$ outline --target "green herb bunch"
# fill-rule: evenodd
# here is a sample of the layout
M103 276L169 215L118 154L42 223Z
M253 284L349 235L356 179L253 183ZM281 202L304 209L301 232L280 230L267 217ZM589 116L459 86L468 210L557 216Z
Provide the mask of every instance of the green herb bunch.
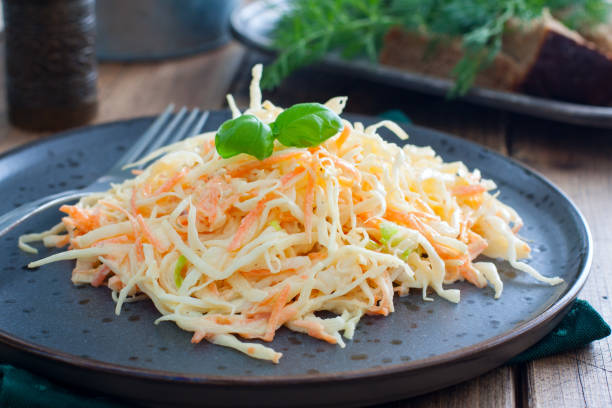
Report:
M452 94L461 95L468 91L478 73L489 65L501 49L502 36L507 22L511 19L527 21L542 15L544 9L549 9L569 28L578 29L606 21L611 6L604 0L288 0L290 5L273 31L274 48L280 50L276 60L265 69L262 84L264 88L269 89L277 86L294 70L320 60L328 53L335 52L346 58L365 56L375 62L378 58L384 36L391 27L400 26L408 30L420 30L430 34L434 43L441 37L456 37L461 39L465 55L454 68L453 75L456 82Z

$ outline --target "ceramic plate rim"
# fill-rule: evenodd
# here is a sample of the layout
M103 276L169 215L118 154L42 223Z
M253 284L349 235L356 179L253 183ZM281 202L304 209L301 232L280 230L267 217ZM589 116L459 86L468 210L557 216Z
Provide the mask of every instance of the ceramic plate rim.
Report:
M515 167L527 172L531 176L543 183L565 200L569 211L574 212L578 221L578 227L584 230L587 250L579 266L580 270L563 295L539 315L501 334L475 344L432 357L380 367L329 373L250 377L246 376L222 376L180 373L169 371L140 368L88 359L32 343L21 339L0 329L0 342L35 356L70 365L78 368L140 379L165 382L208 385L234 385L238 386L261 385L291 385L324 382L348 381L372 377L378 377L401 373L413 372L454 362L464 360L506 343L510 342L543 325L565 310L575 298L584 285L590 273L593 254L593 244L590 229L584 216L568 196L553 183L536 171L525 165L474 142L437 130L411 124L407 126L418 132L433 132L460 144L466 144L482 149ZM131 123L146 120L153 121L154 116L127 119L76 128L28 143L0 154L0 160L28 149L63 139L88 130L94 127L100 128ZM363 118L373 118L372 116L346 113L346 115ZM220 110L227 114L229 110Z

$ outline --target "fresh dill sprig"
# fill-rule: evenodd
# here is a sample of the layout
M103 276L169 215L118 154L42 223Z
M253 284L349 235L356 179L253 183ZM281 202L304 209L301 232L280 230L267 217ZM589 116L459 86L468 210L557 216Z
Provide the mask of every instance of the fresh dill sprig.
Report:
M318 61L331 52L339 53L343 58L352 58L365 55L372 61L377 61L384 36L391 27L400 26L408 30L419 30L430 34L433 42L442 37L461 38L464 55L452 71L455 83L450 96L463 95L470 89L478 73L489 66L501 49L504 30L507 23L511 18L526 21L541 16L544 9L550 9L568 28L579 29L605 21L610 11L610 6L606 0L378 0L289 0L289 10L284 13L273 31L274 46L279 52L276 60L265 68L262 86L267 89L278 86L286 76L295 70Z
M291 2L290 10L285 13L273 31L275 49L282 50L275 61L265 69L262 86L267 89L275 87L294 70L319 60L329 52L340 51L343 57L350 58L365 54L375 62L380 50L383 36L391 26L400 24L400 20L389 14L384 2L379 0L297 0Z

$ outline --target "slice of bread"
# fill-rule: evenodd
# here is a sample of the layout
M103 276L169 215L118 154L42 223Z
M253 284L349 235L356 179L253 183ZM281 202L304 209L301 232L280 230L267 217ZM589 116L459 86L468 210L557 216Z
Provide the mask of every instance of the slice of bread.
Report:
M596 105L604 105L612 102L612 59L606 44L612 48L612 40L608 42L604 41L604 31L598 33L599 39L597 43L586 40L583 36L567 28L545 12L542 17L527 23L513 21L508 23L502 42L502 49L488 68L479 73L475 81L477 86L516 91L538 96L566 101ZM393 28L387 33L379 61L384 64L429 75L441 77L450 77L453 68L463 55L459 40L445 41L440 42L429 52L431 38L422 33L408 32L399 28Z
M386 35L383 48L380 55L380 62L383 64L436 77L450 78L454 67L464 55L460 40L445 38L439 39L434 42L426 34L406 31L398 27L393 27ZM500 52L488 68L478 74L475 81L475 85L489 88L509 90L514 88L521 74L520 66L512 59Z

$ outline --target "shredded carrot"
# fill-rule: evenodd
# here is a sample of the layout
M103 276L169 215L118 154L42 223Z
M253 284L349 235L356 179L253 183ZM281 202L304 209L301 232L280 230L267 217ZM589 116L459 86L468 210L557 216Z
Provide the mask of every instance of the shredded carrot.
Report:
M523 225L523 223L521 222L516 222L512 228L512 232L515 234L519 232Z
M326 333L322 324L318 322L313 321L299 320L295 320L291 322L294 326L303 328L307 330L307 334L313 337L318 338L332 344L336 344L337 342L336 338Z
M215 316L214 318L214 322L221 325L228 325L232 324L232 320L228 317L224 316Z
M118 291L119 291L124 287L124 283L122 281L119 276L115 275L116 276L111 277L108 282L108 287L113 290Z
M288 298L291 287L287 283L282 290L278 293L277 300L272 309L268 322L265 334L262 339L265 341L272 341L274 337L275 332L278 326L281 311L289 299Z
M100 223L99 220L99 215L72 205L62 205L59 210L69 215L72 219L76 228L80 229L80 232L89 231L98 227Z
M242 271L240 272L244 275L255 276L265 276L270 274L271 273L269 269L254 269L252 270L246 271Z
M347 139L350 134L350 127L346 124L336 142L336 148L340 151L341 147Z
M148 226L141 215L139 214L136 218L140 227L142 231L149 241L160 253L164 253L164 248L159 241L152 233Z
M91 284L93 287L97 287L101 285L106 277L111 271L109 267L105 265L103 265L97 270L96 274L93 279L92 278Z
M254 270L245 271L241 271L242 274L248 276L267 276L272 274L272 272L268 269L252 269ZM295 269L291 268L290 268L279 271L278 274L283 273L291 272L295 272Z
M372 213L367 212L365 213L361 213L357 215L358 218L363 221L366 227L368 228L377 229L379 228L382 221L381 219L377 217L373 217Z
M278 321L276 327L277 329L284 324L290 320L296 315L298 311L296 307L295 308L293 304L288 306L287 306L282 309L278 316Z
M485 187L481 185L466 185L464 186L460 186L454 187L451 191L452 195L466 196L478 194L482 193L486 191Z
M281 177L280 182L283 187L287 186L289 183L291 181L306 170L303 168L305 167L299 166L291 172Z
M343 176L339 176L338 179L339 184L344 187L352 188L355 182L354 181L352 178L345 177Z
M131 210L134 215L137 215L138 213L138 209L136 205L136 198L137 190L135 187L132 192L131 198L130 201Z
M431 214L435 214L435 211L431 208L432 207L428 204L422 199L418 197L415 197L411 199L413 199L414 203L415 204L421 208L421 210L427 213Z
M392 282L387 271L385 271L382 276L380 276L376 279L376 283L377 283L381 292L381 296L380 305L373 307L368 310L372 311L376 310L380 314L387 316L390 312L392 308L393 298L393 287Z
M468 229L467 235L468 239L468 251L470 259L474 259L484 251L488 246L488 244L486 240L478 234Z
M388 316L389 312L387 308L375 305L367 309L366 312L367 315L377 315Z
M274 155L261 161L252 161L237 168L228 172L230 177L243 177L247 174L253 170L266 168L272 165L277 163L286 161L290 161L299 157L306 158L311 155L307 152L301 151L294 151L287 153Z
M335 165L347 173L352 177L359 183L361 182L361 173L355 168L356 167L345 160L329 154L329 157Z
M317 252L312 252L308 253L308 257L312 260L317 260L324 259L327 255L327 251L319 251Z
M170 191L183 177L187 174L188 170L187 168L183 168L182 170L169 179L152 194L154 195L158 195L162 193Z
M213 335L209 333L203 332L205 331L196 330L193 335L191 340L191 344L192 343L196 344L201 342L201 340L205 339L209 339L213 337Z
M216 284L216 282L212 282L208 285L209 287L213 293L214 294L219 297L220 295L218 288Z
M481 283L477 277L478 271L474 267L470 260L464 264L458 267L459 271L464 278L469 282L478 288L482 288L486 286L486 281Z
M211 224L215 221L217 214L217 210L222 193L222 181L221 177L215 177L206 183L206 185L196 205L197 209L201 211L204 216L206 216Z
M100 203L101 204L113 209L114 209L124 214L131 224L135 235L138 231L139 230L137 222L135 219L128 211L121 207L113 203L107 201L101 200Z
M143 248L142 243L142 239L140 235L136 238L136 239L134 243L136 252L137 259L139 262L143 262L145 260Z
M268 195L259 201L255 208L248 213L242 220L238 229L235 235L228 248L229 251L234 251L240 248L247 233L251 227L257 220L265 208L265 204L274 196L272 194L268 194Z
M312 176L309 172L307 175L307 185L305 198L304 203L304 225L305 231L307 235L308 242L311 242L312 238L312 219L313 215L314 193L314 181Z
M443 260L444 259L456 259L461 257L462 253L458 250L437 242L435 238L438 233L420 220L413 214L409 213L407 214L403 214L392 209L388 209L384 216L390 220L409 227L418 231L426 238Z
M143 187L143 191L145 196L150 196L151 194L151 187L149 183L145 183Z

